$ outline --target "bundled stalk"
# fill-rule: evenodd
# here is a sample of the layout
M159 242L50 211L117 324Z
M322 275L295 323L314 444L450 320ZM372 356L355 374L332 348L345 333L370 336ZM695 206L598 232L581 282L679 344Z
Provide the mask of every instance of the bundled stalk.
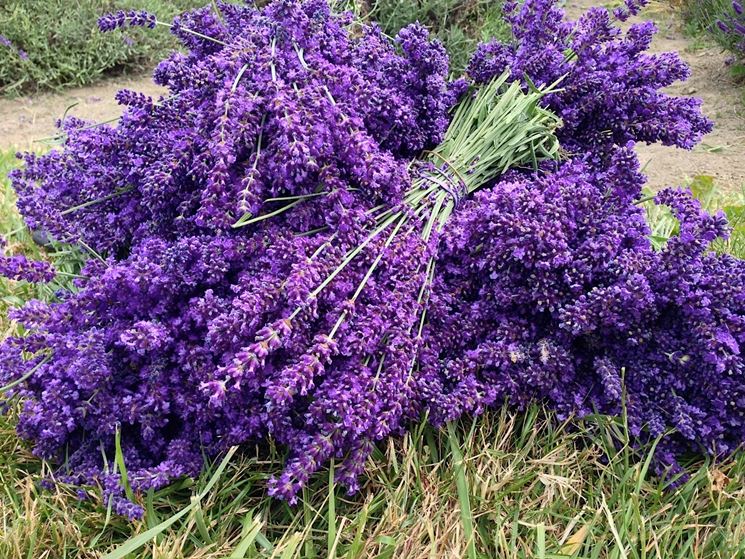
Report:
M427 239L434 223L443 225L453 212L470 194L491 183L511 168L537 170L540 161L559 158L559 144L555 134L561 123L557 116L539 105L540 100L546 95L554 92L554 85L524 93L518 81L507 85L510 75L507 71L458 105L442 144L427 155L404 201L417 211L421 204L435 204L426 231Z
M374 443L400 429L422 412L415 404L419 381L416 366L441 235L453 211L473 192L490 184L510 168L536 168L541 161L558 158L559 148L555 133L561 121L538 103L551 89L523 92L518 83L507 84L507 72L463 100L456 109L442 145L414 164L415 176L400 205L392 208L378 207L369 212L374 221L354 246L345 247L333 233L327 234L308 260L293 268L293 275L311 275L312 270L331 270L288 315L272 317L258 333L255 342L237 354L232 363L204 386L214 405L223 406L230 392L243 393L247 386L264 385L270 435L293 448L291 463L280 479L273 480L270 491L293 502L310 475L333 455L340 459L339 479L351 489L357 488L357 475ZM310 409L337 410L338 421L309 413L296 419L302 426L287 430L286 420L308 405L303 399L310 398ZM373 373L369 383L337 384L337 376L356 374L350 360ZM297 331L328 323L333 325L328 331L316 330L309 347L286 351L296 345ZM335 400L328 399L328 390L354 400L360 409L340 408ZM390 317L379 305L386 296L396 298L398 305L390 308ZM293 276L284 281L281 290L286 292ZM343 451L348 448L355 450L348 456ZM390 295L380 286L390 286ZM369 295L365 287L375 285Z
M313 299L361 252L378 237L394 229L384 244L389 246L396 235L408 226L419 230L425 243L440 232L454 210L471 194L480 188L490 184L511 168L536 169L541 161L558 159L560 149L555 133L562 123L558 117L538 104L541 98L554 91L553 86L524 93L518 82L507 84L510 74L506 72L461 101L457 107L442 144L434 150L425 152L425 158L411 163L416 171L411 188L407 190L400 205L391 208L381 205L367 211L374 220L374 228L361 243L348 252L342 264L331 273L308 298ZM266 217L253 218L248 214L234 225L240 227L262 220ZM299 202L316 196L288 197L295 202L271 213L279 213ZM296 310L287 320L294 318L300 310ZM374 267L369 270L368 276L374 272ZM353 299L359 296L362 285Z

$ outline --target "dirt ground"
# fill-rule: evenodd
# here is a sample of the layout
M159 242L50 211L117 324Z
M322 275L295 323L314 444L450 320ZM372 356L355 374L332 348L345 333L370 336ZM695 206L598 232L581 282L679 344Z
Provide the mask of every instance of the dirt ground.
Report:
M703 142L691 152L662 146L639 146L638 151L651 186L656 188L683 183L688 178L701 174L715 176L717 185L728 190L741 189L745 184L745 105L743 101L743 89L732 82L725 63L726 55L716 48L694 49L689 38L684 36L679 21L669 13L660 10L651 12L660 29L653 46L654 52L678 51L691 67L693 75L689 81L670 87L670 94L698 96L704 100L704 112L717 123L715 129ZM61 94L48 94L11 99L0 99L0 149L18 148L25 149L33 146L33 142L54 133L54 123L72 104L78 103L67 112L96 122L119 116L120 108L114 100L114 95L120 88L129 88L156 96L162 91L146 75L108 80L94 86L69 90ZM571 17L577 17L587 8L598 4L599 0L567 0L566 8Z
M142 92L157 98L164 90L153 83L150 75L139 75L104 80L92 86L70 89L63 92L20 97L12 99L0 98L0 150L6 150L11 148L28 149L41 139L55 134L55 121L61 117L70 106L67 114L93 121L100 122L114 118L121 114L121 108L114 99L115 93L124 88Z

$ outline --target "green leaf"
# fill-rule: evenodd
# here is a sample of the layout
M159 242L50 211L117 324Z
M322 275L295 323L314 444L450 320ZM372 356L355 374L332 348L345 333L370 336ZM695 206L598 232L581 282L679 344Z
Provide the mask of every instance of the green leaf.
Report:
M477 559L475 544L473 521L468 485L466 479L463 458L455 426L453 422L449 422L447 425L448 436L451 452L453 456L453 467L455 471L457 492L460 506L461 520L467 542L467 552L469 559Z
M690 187L694 197L700 201L705 207L708 207L713 197L715 190L714 177L707 175L698 175L692 180Z
M121 443L121 429L118 425L115 435L115 460L121 479L121 483L124 488L127 499L134 502L134 493L128 480L128 476L123 454Z

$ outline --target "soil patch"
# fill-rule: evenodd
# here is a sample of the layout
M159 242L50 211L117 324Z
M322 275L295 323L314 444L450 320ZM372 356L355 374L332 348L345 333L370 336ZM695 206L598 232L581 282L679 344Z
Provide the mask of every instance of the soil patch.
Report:
M0 150L17 149L30 149L37 141L56 134L55 122L66 113L95 122L101 122L120 116L123 108L114 99L115 93L124 88L142 92L157 98L165 90L153 83L150 75L139 75L129 77L121 77L105 80L95 85L71 89L61 93L52 93L20 97L9 99L0 97Z

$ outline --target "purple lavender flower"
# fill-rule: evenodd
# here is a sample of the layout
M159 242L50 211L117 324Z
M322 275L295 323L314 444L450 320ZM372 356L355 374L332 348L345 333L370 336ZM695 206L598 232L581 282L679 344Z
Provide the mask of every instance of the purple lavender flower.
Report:
M487 82L506 68L510 68L515 79L522 79L525 74L536 84L550 84L560 79L562 91L547 98L547 106L565 121L559 137L564 147L574 153L603 153L604 157L631 142L661 143L691 149L713 126L700 112L701 100L687 98L674 98L661 92L662 88L689 76L690 70L677 54L646 54L656 29L651 22L632 25L625 35L615 26L607 11L601 8L591 9L576 22L566 23L555 0L526 0L522 8L507 15L519 48L493 41L480 44L468 68L468 73L479 83Z
M143 27L154 28L156 24L156 16L144 10L131 10L127 11L119 10L119 11L101 16L98 21L99 29L104 32L112 31L116 29L127 27L134 27L138 26Z
M28 55L25 51L21 49L16 47L11 40L4 36L0 34L0 47L6 47L11 49L15 51L20 59L24 61L28 60Z
M658 202L670 205L682 224L680 233L659 253L650 247L642 214L629 205L620 213L612 200L602 197L599 176L572 162L557 173L531 183L507 181L477 195L455 219L441 266L444 272L436 285L428 328L431 352L423 361L424 395L431 416L437 424L506 400L521 407L534 398L547 399L560 414L601 412L619 413L621 391L626 391L630 426L639 441L650 439L673 427L679 430L676 453L703 447L714 453L738 447L745 432L736 410L745 386L731 378L744 367L738 350L744 342L741 327L745 311L740 284L745 278L745 263L726 256L718 257L706 251L711 239L727 233L723 218L706 214L687 192L670 189L659 194ZM467 303L459 304L453 293L471 293ZM701 378L706 378L712 391L700 392ZM674 453L657 458L674 465ZM644 425L660 426L647 433ZM596 232L585 236L585 226Z
M26 281L34 283L46 283L52 281L55 275L55 271L49 263L44 261L31 261L22 255L7 257L0 253L0 277L4 277L9 279ZM0 251L5 245L5 241L0 238Z
M727 45L730 48L741 53L745 52L745 12L741 3L737 1L732 1L732 10L729 14L725 14L722 18L716 21L717 29L725 36Z
M118 103L122 105L150 110L153 106L153 99L145 94L125 89L119 91L115 94L115 98Z
M157 101L126 90L116 97L127 109L118 125L91 127L76 118L62 122L63 146L44 155L28 154L12 179L26 223L60 241L83 241L103 256L89 260L71 292L50 303L34 301L12 314L29 332L0 343L0 386L22 380L7 394L25 399L17 430L42 458L64 465L67 482L100 482L115 511L134 519L143 511L125 499L120 478L105 470L102 451L111 464L118 432L133 489L140 492L201 471L204 453L212 457L233 445L271 438L289 451L285 469L270 480L269 493L292 502L312 475L334 457L340 482L353 492L376 443L408 429L426 414L436 426L507 401L520 408L539 397L560 414L618 413L624 398L635 445L675 429L659 446L654 468L660 472L688 451L729 452L745 441L743 368L745 267L741 261L708 252L709 242L727 233L722 216L705 214L687 192L668 189L657 196L680 219L680 234L655 252L638 200L644 180L633 148L636 141L691 147L712 127L695 100L674 98L661 91L689 73L678 56L646 54L655 28L639 23L623 35L606 10L592 10L577 22L567 22L554 0L533 0L506 6L516 42L481 44L464 79L448 82L447 56L418 24L402 30L394 44L373 27L350 33L347 17L334 15L323 0L282 0L261 8L223 3L180 16L173 29L186 48L160 63L154 77L170 94ZM538 170L514 169L459 204L441 232L423 240L416 217L396 235L369 237L379 211L398 207L411 185L410 158L441 143L455 99L506 70L544 86L564 76L560 89L542 101L565 122L558 134L568 157L562 162L543 162ZM102 19L102 30L154 23L151 15L120 11ZM1 260L8 272L52 273L21 261Z
M615 17L620 21L627 21L630 17L638 15L644 7L648 4L648 0L624 0L624 6L617 8L613 11Z

